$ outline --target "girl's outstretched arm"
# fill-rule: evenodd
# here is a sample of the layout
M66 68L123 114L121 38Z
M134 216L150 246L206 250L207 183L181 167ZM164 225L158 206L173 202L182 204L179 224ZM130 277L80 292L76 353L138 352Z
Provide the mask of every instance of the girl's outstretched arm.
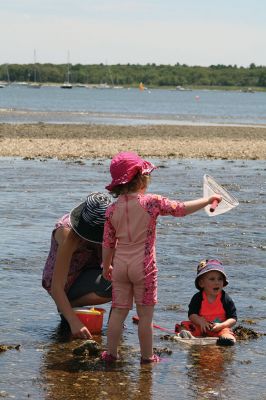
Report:
M194 200L184 202L186 212L186 216L187 215L191 214L205 207L209 204L212 204L213 201L216 200L219 202L221 202L222 198L220 195L211 195L213 196L201 198Z

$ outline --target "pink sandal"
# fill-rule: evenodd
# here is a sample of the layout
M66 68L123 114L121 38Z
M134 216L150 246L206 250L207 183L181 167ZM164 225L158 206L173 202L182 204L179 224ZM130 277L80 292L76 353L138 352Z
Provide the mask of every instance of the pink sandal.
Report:
M108 354L107 351L104 351L101 355L101 360L106 362L108 363L112 363L116 361L117 361L117 357L113 356L112 354Z
M141 357L141 364L156 363L160 362L161 360L159 356L154 354L151 358L145 359Z

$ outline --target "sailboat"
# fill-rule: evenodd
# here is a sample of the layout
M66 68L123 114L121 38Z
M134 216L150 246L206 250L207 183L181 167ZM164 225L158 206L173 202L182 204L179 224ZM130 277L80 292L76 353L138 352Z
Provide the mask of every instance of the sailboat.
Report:
M122 89L123 87L124 86L120 86L114 85L114 81L113 79L111 67L108 64L106 60L106 63L105 63L108 75L109 76L104 78L106 78L106 81L96 85L95 87L99 89ZM108 82L110 83L107 83Z
M105 76L106 80L105 81L101 81L101 83L97 84L96 87L98 89L110 89L114 87L114 83L111 70L109 66L108 65L107 61L105 62L106 68L106 70L109 76L110 80L111 85L108 83L107 82L109 79L106 77Z
M40 89L42 85L41 84L41 83L37 81L37 76L36 59L36 51L34 48L34 82L29 83L28 86L29 88Z
M70 82L70 72L69 57L69 51L68 54L68 58L67 73L67 78L65 82L60 86L63 89L72 89L72 84Z

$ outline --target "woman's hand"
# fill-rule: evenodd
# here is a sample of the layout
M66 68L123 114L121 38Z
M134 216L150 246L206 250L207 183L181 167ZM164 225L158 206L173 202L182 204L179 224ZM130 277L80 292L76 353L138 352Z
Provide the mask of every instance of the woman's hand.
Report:
M81 321L77 318L70 324L70 327L72 335L74 338L87 339L92 339L92 336L88 329L83 325Z

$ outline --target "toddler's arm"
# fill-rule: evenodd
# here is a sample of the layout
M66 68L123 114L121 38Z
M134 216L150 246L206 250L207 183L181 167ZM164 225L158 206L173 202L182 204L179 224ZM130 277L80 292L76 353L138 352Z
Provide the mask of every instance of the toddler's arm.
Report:
M236 324L236 319L232 318L230 318L225 321L220 323L213 323L212 328L211 326L211 331L214 332L218 332L223 329L226 328L230 328Z
M184 202L186 212L186 216L187 215L191 214L203 208L209 204L211 204L214 200L218 200L216 201L221 202L222 198L220 195L213 195L213 196L202 198L190 201L188 201Z

